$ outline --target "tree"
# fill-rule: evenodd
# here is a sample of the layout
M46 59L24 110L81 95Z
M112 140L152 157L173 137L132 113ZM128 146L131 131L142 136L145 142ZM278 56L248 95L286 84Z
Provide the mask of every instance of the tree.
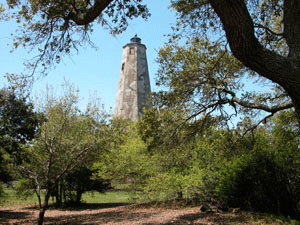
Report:
M139 136L144 142L145 150L139 153L144 155L147 160L146 170L144 170L143 177L138 179L139 187L150 199L169 200L177 199L181 200L194 198L197 200L209 200L208 184L213 180L212 176L208 177L210 173L207 168L210 167L205 163L208 162L207 158L203 159L204 152L213 152L215 159L218 152L222 152L215 143L205 144L200 148L200 140L206 140L205 136L212 136L208 131L210 127L214 129L217 121L213 118L199 119L186 123L186 111L177 107L167 107L165 108L150 108L137 123ZM215 147L218 151L211 151Z
M8 172L2 168L3 164L3 157L5 154L15 163L20 164L24 159L24 155L21 146L32 140L38 129L43 119L42 115L33 111L33 104L27 101L27 98L20 96L18 96L13 90L3 89L0 92L0 149L2 149L1 154L0 167L1 181L4 182L9 180L10 176Z
M268 83L270 90L264 87L264 92L260 93L252 90L244 90L245 82L253 80L253 76L249 72L226 48L220 41L211 41L204 37L200 39L196 37L187 38L186 43L179 45L176 38L163 46L160 50L158 56L159 69L157 75L157 85L164 86L164 90L153 94L153 100L152 104L162 109L165 107L177 108L186 111L185 115L186 121L191 121L198 118L209 118L212 116L219 120L220 125L224 125L233 118L236 120L238 114L252 118L259 118L252 127L256 127L278 112L285 109L292 108L293 104L287 94L280 86ZM263 81L265 85L267 81Z
M120 118L115 118L110 121L110 123L106 133L107 140L109 144L106 152L100 157L98 161L94 163L94 169L96 167L98 176L106 178L110 180L120 181L128 179L131 180L131 183L134 189L136 189L136 184L144 179L146 172L149 167L148 159L146 157L146 144L139 136L137 130L136 124L131 122L131 121Z
M150 15L146 6L141 4L142 0L51 0L41 1L37 0L29 1L23 1L7 0L8 8L3 13L0 9L3 18L7 19L13 17L19 25L18 31L14 34L14 41L13 45L16 47L20 46L29 47L31 50L38 49L38 53L36 57L29 61L27 64L31 70L29 75L34 75L37 69L41 66L40 72L45 75L51 67L60 62L62 57L71 53L85 43L93 45L89 38L89 34L93 32L93 23L97 23L109 29L112 34L117 34L125 30L128 25L128 20L138 17L146 18Z
M300 76L299 66L300 46L299 32L300 21L298 15L300 9L300 5L299 1L293 0L277 0L279 1L263 0L254 1L234 0L225 1L217 0L189 1L183 0L173 0L172 5L178 12L180 22L197 30L197 33L215 30L224 31L231 50L232 54L248 68L263 77L277 84L284 89L291 99L295 109L299 124L300 124L300 96L299 92Z
M96 173L96 170L93 170L86 165L84 165L77 168L73 171L69 173L67 173L53 189L51 195L55 197L56 201L56 205L60 205L61 203L74 205L73 204L79 205L81 202L82 194L88 191L96 191L102 193L106 192L110 187L110 181L106 179L102 179L101 177L94 177L94 173Z
M45 211L47 210L49 198L54 189L63 178L85 164L97 159L101 153L105 148L105 144L103 129L106 126L103 111L99 108L100 104L89 104L85 112L80 112L77 106L78 98L76 91L72 88L67 88L63 97L59 98L47 97L43 110L46 120L42 125L40 131L35 137L31 143L25 146L25 154L28 160L24 161L21 165L16 168L20 171L22 177L29 179L34 187L35 191L39 200L40 211L38 224L43 224ZM42 202L42 188L44 188L44 199Z
M192 33L201 39L202 35L217 30L229 44L233 55L248 68L259 76L263 77L279 85L290 96L300 124L300 104L299 85L300 81L299 70L299 30L300 22L297 15L300 9L300 3L296 0L232 0L228 1L214 0L171 0L172 6L178 13L179 24L193 29ZM46 71L48 67L60 61L62 55L69 54L71 49L77 49L82 40L89 41L88 35L92 30L92 25L94 21L110 26L106 17L110 18L112 23L117 25L111 28L114 34L120 32L127 28L127 20L139 16L146 18L150 15L146 6L141 4L142 0L111 0L69 1L54 0L40 1L19 1L7 0L10 12L15 12L16 21L21 24L20 33L16 35L15 46L23 45L33 47L40 46L40 55L29 65L35 73L38 63L42 63L42 71ZM279 108L264 105L272 113ZM76 40L77 34L81 34L80 39Z
M74 179L75 177L76 197L76 203L80 203L81 198L83 193L87 192L88 191L96 191L102 193L103 193L112 187L111 186L110 180L99 177L95 178L93 173L96 173L96 170L92 170L86 167L82 167L69 176L71 177L70 181L74 181L73 177ZM70 184L71 188L74 185Z

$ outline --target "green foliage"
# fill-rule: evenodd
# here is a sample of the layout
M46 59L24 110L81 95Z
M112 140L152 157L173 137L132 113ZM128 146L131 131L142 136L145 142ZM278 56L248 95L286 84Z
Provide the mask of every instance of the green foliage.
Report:
M300 213L299 204L300 200L299 195L300 182L299 177L299 162L300 158L299 151L299 130L292 127L297 128L297 124L291 110L290 112L282 112L274 119L275 123L272 130L267 131L270 135L265 135L266 131L262 129L257 131L252 138L252 148L247 144L243 154L228 162L220 172L220 181L217 188L217 192L220 198L231 206L249 210L285 215L295 219L300 219ZM282 128L283 124L286 124L286 129ZM291 122L289 125L287 121Z
M157 60L160 66L157 75L156 84L164 88L164 91L153 94L153 105L162 109L169 107L178 108L185 111L186 121L191 121L199 119L204 119L212 115L219 120L219 125L224 126L234 118L236 123L237 115L249 116L255 122L259 124L267 120L262 118L266 118L283 109L293 107L288 96L282 88L272 83L269 84L270 88L264 88L264 92L259 92L250 88L244 91L244 86L248 83L252 83L256 85L260 85L267 82L264 80L260 80L258 76L250 73L250 71L235 58L224 43L219 41L210 41L206 35L194 37L180 37L187 41L183 44L176 39L172 39L160 49Z
M3 185L4 184L0 183L0 204L3 197L5 197L5 193L4 190Z
M226 168L228 171L221 181L219 187L221 191L219 193L224 201L231 206L248 210L280 214L291 217L295 219L299 219L299 215L298 206L299 202L298 191L292 191L289 181L291 177L288 174L285 168L281 167L273 155L265 151L261 151L240 161L238 160L234 162L228 167Z
M64 175L74 169L82 163L91 161L94 156L96 158L105 146L104 141L101 137L104 131L105 125L105 116L98 106L89 105L85 113L79 111L77 106L78 102L78 98L77 91L69 87L64 96L60 98L50 98L46 100L43 110L45 116L47 120L42 124L40 131L30 145L26 145L26 155L29 160L23 164L23 172L29 169L41 179L47 182L48 179L55 181L60 179Z
M175 108L161 109L159 110L153 107L145 112L141 120L137 123L138 129L138 133L143 141L147 143L149 154L153 150L162 152L183 141L181 137L180 126L185 124L182 123L183 119L184 112L181 108L173 109ZM186 139L189 135L185 135Z
M32 140L38 127L40 123L38 119L38 115L33 111L33 107L32 103L28 103L26 98L21 96L17 96L14 92L6 89L2 89L0 95L0 108L1 114L0 119L1 127L0 131L1 137L1 146L5 148L5 138L9 139L10 138L13 140L11 141L24 144L28 141ZM10 152L14 152L13 148Z
M14 188L16 196L19 198L23 198L25 200L35 194L35 187L31 180L20 178L16 183Z
M246 118L234 129L223 129L216 125L217 118L207 117L204 121L199 118L195 121L186 122L185 110L176 107L158 109L152 108L145 112L144 117L135 124L128 124L124 121L118 119L111 122L109 130L116 131L117 135L113 136L111 140L116 140L110 146L105 157L95 164L100 176L104 175L113 180L126 182L135 192L134 197L152 200L193 199L204 201L217 200L231 207L238 207L249 210L280 214L298 219L300 197L299 162L300 157L298 150L300 143L298 127L293 111L285 111L278 113L269 125L261 126L251 132L246 132L253 122L250 118Z
M149 109L145 114L141 120L135 124L128 124L124 123L119 119L115 119L111 122L110 129L117 133L114 140L105 156L93 165L98 171L98 176L105 176L110 179L119 181L126 180L131 184L131 188L138 191L135 197L143 197L144 194L150 199L164 199L166 200L176 198L195 198L208 199L209 193L201 193L206 187L203 181L208 179L213 180L213 176L208 173L201 160L201 149L194 142L195 139L191 132L196 133L192 128L194 124L186 125L181 127L183 111L179 110L162 110L158 113L153 109ZM203 128L209 125L202 125Z
M122 179L128 178L137 179L143 175L148 166L148 160L145 155L146 145L137 134L134 124L129 124L124 120L123 123L121 119L114 119L111 124L110 128L112 132L116 135L114 139L111 139L112 143L107 153L103 155L99 161L93 166L98 169L98 174L101 176L107 176L107 178ZM115 133L116 129L120 133Z
M12 162L10 155L2 148L0 146L0 181L3 182L8 182L12 180L12 176L10 168L10 165Z
M9 173L9 163L15 163L19 164L25 159L23 151L21 146L25 144L33 139L41 124L43 120L42 114L34 112L32 103L28 102L26 98L22 96L18 96L13 90L3 89L0 92L0 172L1 176L0 181L6 182L12 179Z
M152 172L145 180L143 186L143 190L151 199L160 200L180 199L187 198L192 198L199 197L200 190L203 185L203 178L205 174L205 170L199 167L199 161L196 154L195 150L189 147L193 146L187 146L186 148L180 147L182 148L172 149L174 151L167 153L163 154L159 153L148 158L153 162L154 166L153 166Z
M65 178L69 174L73 172L80 167L91 163L99 157L101 152L105 150L106 142L104 134L106 125L105 118L106 114L101 110L99 102L95 102L92 104L88 104L87 108L85 112L80 111L77 106L78 102L78 93L73 87L67 84L64 96L55 98L48 93L45 97L49 97L41 107L46 118L46 121L41 126L40 130L32 141L24 147L24 154L27 158L16 169L22 177L30 180L34 186L35 192L39 200L39 205L41 209L39 216L39 224L43 223L44 214L48 206L49 198L57 184ZM42 188L45 189L45 196L42 205Z

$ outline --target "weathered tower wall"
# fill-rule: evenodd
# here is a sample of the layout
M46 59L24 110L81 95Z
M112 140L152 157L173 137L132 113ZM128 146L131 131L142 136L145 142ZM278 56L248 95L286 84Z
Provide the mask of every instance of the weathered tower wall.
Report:
M123 48L123 52L121 65L119 82L117 94L117 98L115 108L115 117L120 116L124 118L129 119L132 121L136 121L138 120L143 108L148 101L148 97L151 91L149 78L147 61L146 52L146 46L141 43L141 39L136 36L131 39L131 43L126 44Z

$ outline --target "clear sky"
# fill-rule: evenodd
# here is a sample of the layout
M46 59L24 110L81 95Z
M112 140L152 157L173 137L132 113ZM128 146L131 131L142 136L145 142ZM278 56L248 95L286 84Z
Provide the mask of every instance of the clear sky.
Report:
M163 35L171 32L171 26L175 24L175 13L166 7L170 4L168 0L161 1L157 0L145 0L150 10L151 16L147 21L140 19L135 19L129 22L129 27L124 33L114 37L110 35L108 30L103 29L100 25L95 25L93 34L91 36L91 40L97 45L98 51L89 47L83 47L79 49L79 54L65 57L61 63L46 77L35 82L32 92L33 95L42 91L46 86L46 84L59 88L65 79L74 84L80 90L81 104L85 105L90 95L92 95L96 92L98 97L100 97L106 109L114 108L116 97L120 69L123 46L136 34L142 39L142 43L146 45L147 49L147 55L150 79L152 91L156 91L154 79L158 66L154 61L157 56L158 49L169 39ZM2 77L6 73L19 73L24 70L23 61L30 58L34 56L27 51L21 48L10 54L12 41L10 35L16 28L16 23L1 21L0 26L0 88L5 85L6 79ZM5 3L5 0L0 0L0 3Z

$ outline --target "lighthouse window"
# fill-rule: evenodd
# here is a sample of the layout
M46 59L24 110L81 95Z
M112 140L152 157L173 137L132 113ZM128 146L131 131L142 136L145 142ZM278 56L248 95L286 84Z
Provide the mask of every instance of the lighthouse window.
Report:
M125 63L122 63L121 71L122 70L123 72L125 65Z
M135 49L134 48L130 48L130 50L129 54L131 55L135 54Z

